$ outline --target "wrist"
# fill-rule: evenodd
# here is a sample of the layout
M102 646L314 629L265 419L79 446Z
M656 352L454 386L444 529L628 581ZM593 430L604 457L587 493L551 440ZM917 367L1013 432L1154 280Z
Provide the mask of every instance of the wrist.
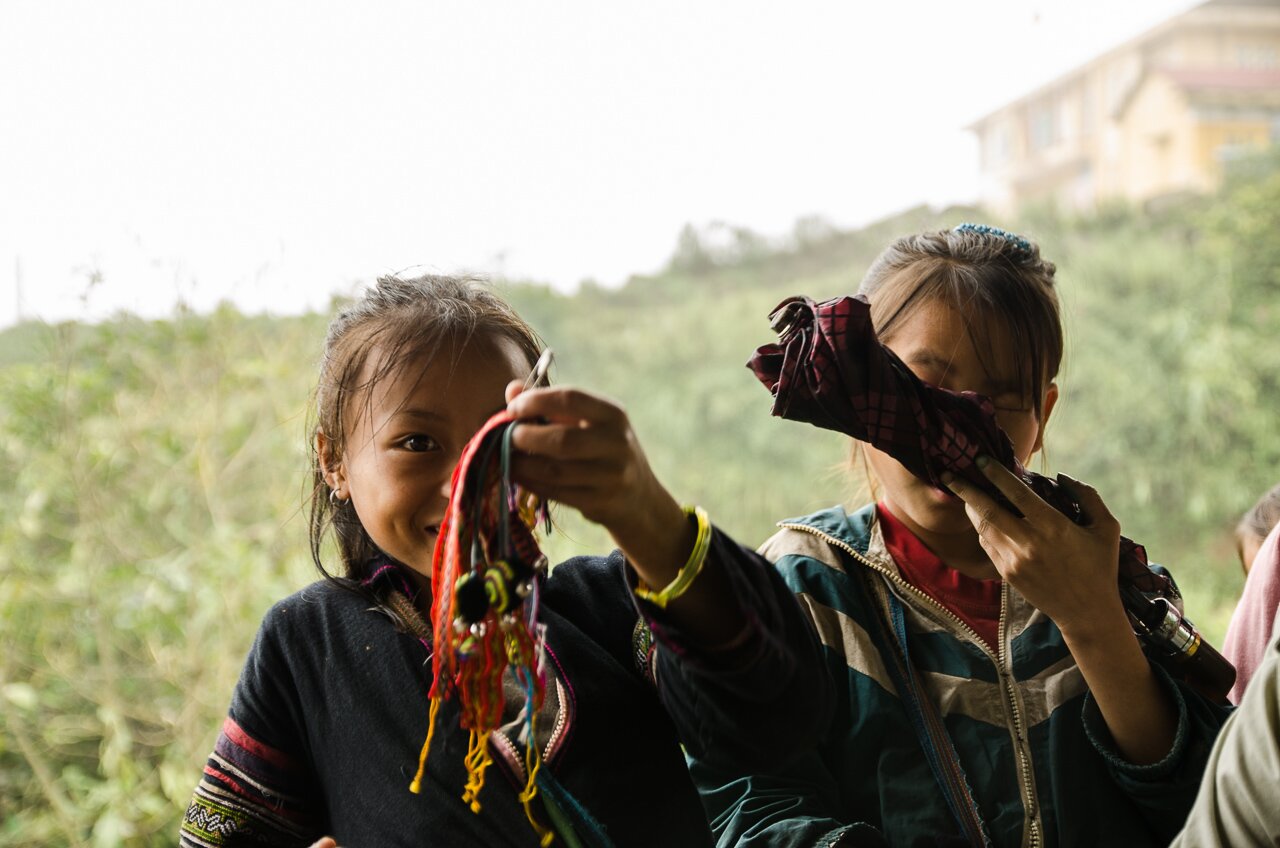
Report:
M682 512L695 531L695 539L692 549L683 564L666 585L659 589L648 585L644 574L632 564L640 581L634 590L637 596L661 608L665 609L669 603L684 595L698 578L706 562L710 549L712 530L708 516L700 506L683 507Z
M618 547L623 550L632 566L646 583L664 585L675 573L693 550L697 528L691 524L682 507L664 488L657 496L636 502L631 511L631 519L621 526L609 527L610 533Z
M675 518L681 514L680 505L660 481L644 468L635 475L637 479L629 480L623 485L616 487L607 502L608 512L602 511L590 519L605 528L621 547L624 540L634 541L662 534Z
M1079 649L1110 648L1117 646L1117 640L1135 640L1129 620L1118 595L1109 593L1107 600L1077 617L1055 621L1065 640L1074 653Z

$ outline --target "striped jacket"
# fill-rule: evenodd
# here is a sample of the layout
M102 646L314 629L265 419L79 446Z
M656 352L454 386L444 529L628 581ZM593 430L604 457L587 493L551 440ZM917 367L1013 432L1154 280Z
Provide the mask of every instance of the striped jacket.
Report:
M904 607L911 659L950 734L992 844L1003 846L1167 845L1192 805L1210 747L1226 713L1154 667L1176 706L1179 721L1173 749L1161 762L1140 767L1122 760L1056 625L1006 584L1003 588L999 646L994 654L964 622L905 581L884 546L872 505L851 516L839 507L789 521L760 549L776 565L811 616L825 649L825 658L836 685L836 712L819 745L765 773L733 774L694 760L692 768L721 846L872 845L858 835L877 827L891 846L964 845L885 663L893 647L874 617L885 592L894 592Z

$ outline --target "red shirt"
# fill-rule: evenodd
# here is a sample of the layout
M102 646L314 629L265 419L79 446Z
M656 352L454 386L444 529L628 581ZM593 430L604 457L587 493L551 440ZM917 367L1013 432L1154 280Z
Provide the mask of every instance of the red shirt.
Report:
M981 580L971 578L948 566L922 542L881 503L877 503L877 513L885 546L908 583L927 594L973 629L993 651L998 644L1001 601L1001 579Z

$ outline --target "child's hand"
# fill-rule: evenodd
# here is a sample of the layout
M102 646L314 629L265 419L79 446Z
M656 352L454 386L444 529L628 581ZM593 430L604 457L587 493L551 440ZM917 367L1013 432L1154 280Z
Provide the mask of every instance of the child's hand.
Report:
M561 387L525 390L515 381L507 387L508 410L521 421L513 436L513 445L519 452L512 467L515 480L538 494L579 510L585 517L606 527L619 545L633 557L641 553L648 535L668 536L674 534L683 539L688 524L678 504L653 474L623 408L603 398L577 389Z
M638 578L648 587L668 587L693 552L698 529L652 472L623 409L604 398L571 388L524 389L515 381L507 386L508 410L521 421L511 438L518 453L514 459L513 478L530 490L578 510L607 529ZM694 583L665 610L693 643L722 646L742 632L747 620L736 602L722 566L710 552Z
M966 514L978 533L980 543L997 570L1026 600L1053 619L1065 636L1080 638L1105 631L1125 617L1117 588L1120 526L1094 488L1060 475L1059 480L1078 501L1090 523L1079 526L1045 502L1012 473L997 462L988 461L982 471L1023 515L1022 519L997 504L993 498L958 477L946 483L965 504Z

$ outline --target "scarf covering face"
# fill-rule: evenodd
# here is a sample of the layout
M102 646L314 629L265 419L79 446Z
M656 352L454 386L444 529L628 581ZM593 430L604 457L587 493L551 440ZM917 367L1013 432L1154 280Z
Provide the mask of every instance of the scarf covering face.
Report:
M920 480L941 489L944 471L969 481L1011 511L1018 512L976 465L979 454L993 458L1022 479L1038 496L1077 523L1088 522L1076 501L1055 481L1024 468L1016 458L1012 444L997 422L991 400L972 392L952 392L923 382L890 350L877 340L866 296L841 297L819 303L802 296L783 301L769 316L780 342L759 347L747 365L774 396L772 415L843 433L890 455ZM1180 610L1182 597L1170 579L1148 568L1145 549L1128 538L1120 537L1119 585L1168 599Z

